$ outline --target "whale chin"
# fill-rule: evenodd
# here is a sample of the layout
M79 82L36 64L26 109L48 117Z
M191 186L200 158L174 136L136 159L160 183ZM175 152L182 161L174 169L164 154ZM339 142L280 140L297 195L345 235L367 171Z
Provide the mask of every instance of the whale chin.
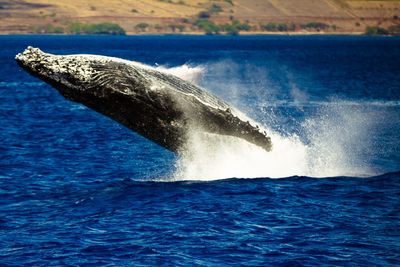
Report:
M22 68L32 75L39 78L53 86L67 99L81 103L98 112L109 117L154 142L171 151L179 154L186 142L191 131L196 131L238 137L263 148L269 152L272 148L271 140L261 128L234 108L225 102L204 89L172 75L143 64L117 58L94 55L55 55L42 52L39 48L28 47L24 52L16 55L15 59Z

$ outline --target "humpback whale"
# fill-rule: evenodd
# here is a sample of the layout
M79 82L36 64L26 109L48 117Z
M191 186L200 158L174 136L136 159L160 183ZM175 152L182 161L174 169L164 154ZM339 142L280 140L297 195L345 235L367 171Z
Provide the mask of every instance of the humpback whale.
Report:
M269 136L257 125L229 104L202 88L170 74L157 70L151 66L127 60L104 56L79 54L75 55L53 55L29 46L23 53L17 54L15 58L18 64L26 71L32 75L41 79L56 88L66 99L80 103L122 124L132 130L167 149L178 154L185 144L189 131L193 130L216 134L238 137L263 148L269 152L273 147Z

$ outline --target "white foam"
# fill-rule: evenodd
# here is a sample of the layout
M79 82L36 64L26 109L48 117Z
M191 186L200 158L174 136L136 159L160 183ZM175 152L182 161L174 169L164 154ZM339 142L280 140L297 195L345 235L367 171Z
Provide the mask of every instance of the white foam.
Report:
M275 178L295 175L304 171L306 167L305 162L307 148L298 141L297 137L283 138L278 135L271 135L274 144L274 148L272 152L268 152L263 149L244 140L234 137L195 132L189 135L190 137L181 158L177 161L177 171L174 178L178 180L210 180L237 177L242 178L271 177Z
M274 178L288 177L296 175L318 177L345 176L365 176L375 174L363 160L362 155L363 151L368 149L370 130L377 118L364 110L364 105L357 102L342 101L337 99L322 103L310 103L307 96L293 84L292 96L297 101L281 103L283 105L300 105L304 104L311 105L320 111L314 116L306 119L299 130L306 135L301 139L294 134L284 133L280 134L271 130L266 127L273 144L273 152L267 152L261 148L235 137L218 135L206 133L193 129L189 135L187 143L182 150L181 156L176 163L176 171L174 175L174 180L212 180L236 177L243 178L267 177ZM182 77L190 77L193 73L203 73L204 69L183 65L172 70L165 68L163 71ZM263 103L271 107L280 105L276 103Z

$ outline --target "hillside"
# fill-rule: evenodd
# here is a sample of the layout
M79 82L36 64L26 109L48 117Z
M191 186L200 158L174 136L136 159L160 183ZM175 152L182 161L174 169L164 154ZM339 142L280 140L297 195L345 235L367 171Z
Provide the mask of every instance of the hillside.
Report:
M324 32L331 33L364 33L367 26L377 26L385 28L400 24L400 0L382 1L356 0L90 0L86 1L80 0L59 1L53 0L12 0L0 1L0 34L53 33L80 33L72 30L72 25L84 25L88 23L102 23L107 22L117 24L128 34L176 33L201 34L209 29L211 33L230 33L230 26L236 20L244 25L238 27L241 34L246 34L268 32L285 33L289 32L308 33ZM215 30L213 26L226 24Z

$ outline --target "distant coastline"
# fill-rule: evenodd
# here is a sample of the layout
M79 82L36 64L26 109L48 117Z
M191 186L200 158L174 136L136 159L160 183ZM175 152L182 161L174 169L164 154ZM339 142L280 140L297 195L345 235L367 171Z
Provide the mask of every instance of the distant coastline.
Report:
M287 32L283 33L279 32L264 32L257 31L253 32L243 32L233 36L237 36L368 36L363 32ZM161 32L157 33L149 33L129 34L125 34L122 36L171 36L173 35L178 36L232 36L234 35L225 34L209 35L203 32L195 32L173 33L164 33ZM19 36L17 35L26 36L73 36L113 36L113 34L64 34L42 33L43 34L35 33L23 33L25 32L17 33L6 33L0 32L0 36ZM399 36L397 35L386 35L386 37L395 36Z
M23 0L17 1L0 2L0 35L33 34L58 34L63 35L86 34L139 35L166 35L170 34L195 35L335 35L400 35L400 0L377 0L373 1L357 0L326 0L322 1L306 0L288 0L282 1L270 0L258 1L236 0L145 0L134 2L116 0L112 3L105 0L98 0L94 2L78 0L72 0L62 4L49 0Z

